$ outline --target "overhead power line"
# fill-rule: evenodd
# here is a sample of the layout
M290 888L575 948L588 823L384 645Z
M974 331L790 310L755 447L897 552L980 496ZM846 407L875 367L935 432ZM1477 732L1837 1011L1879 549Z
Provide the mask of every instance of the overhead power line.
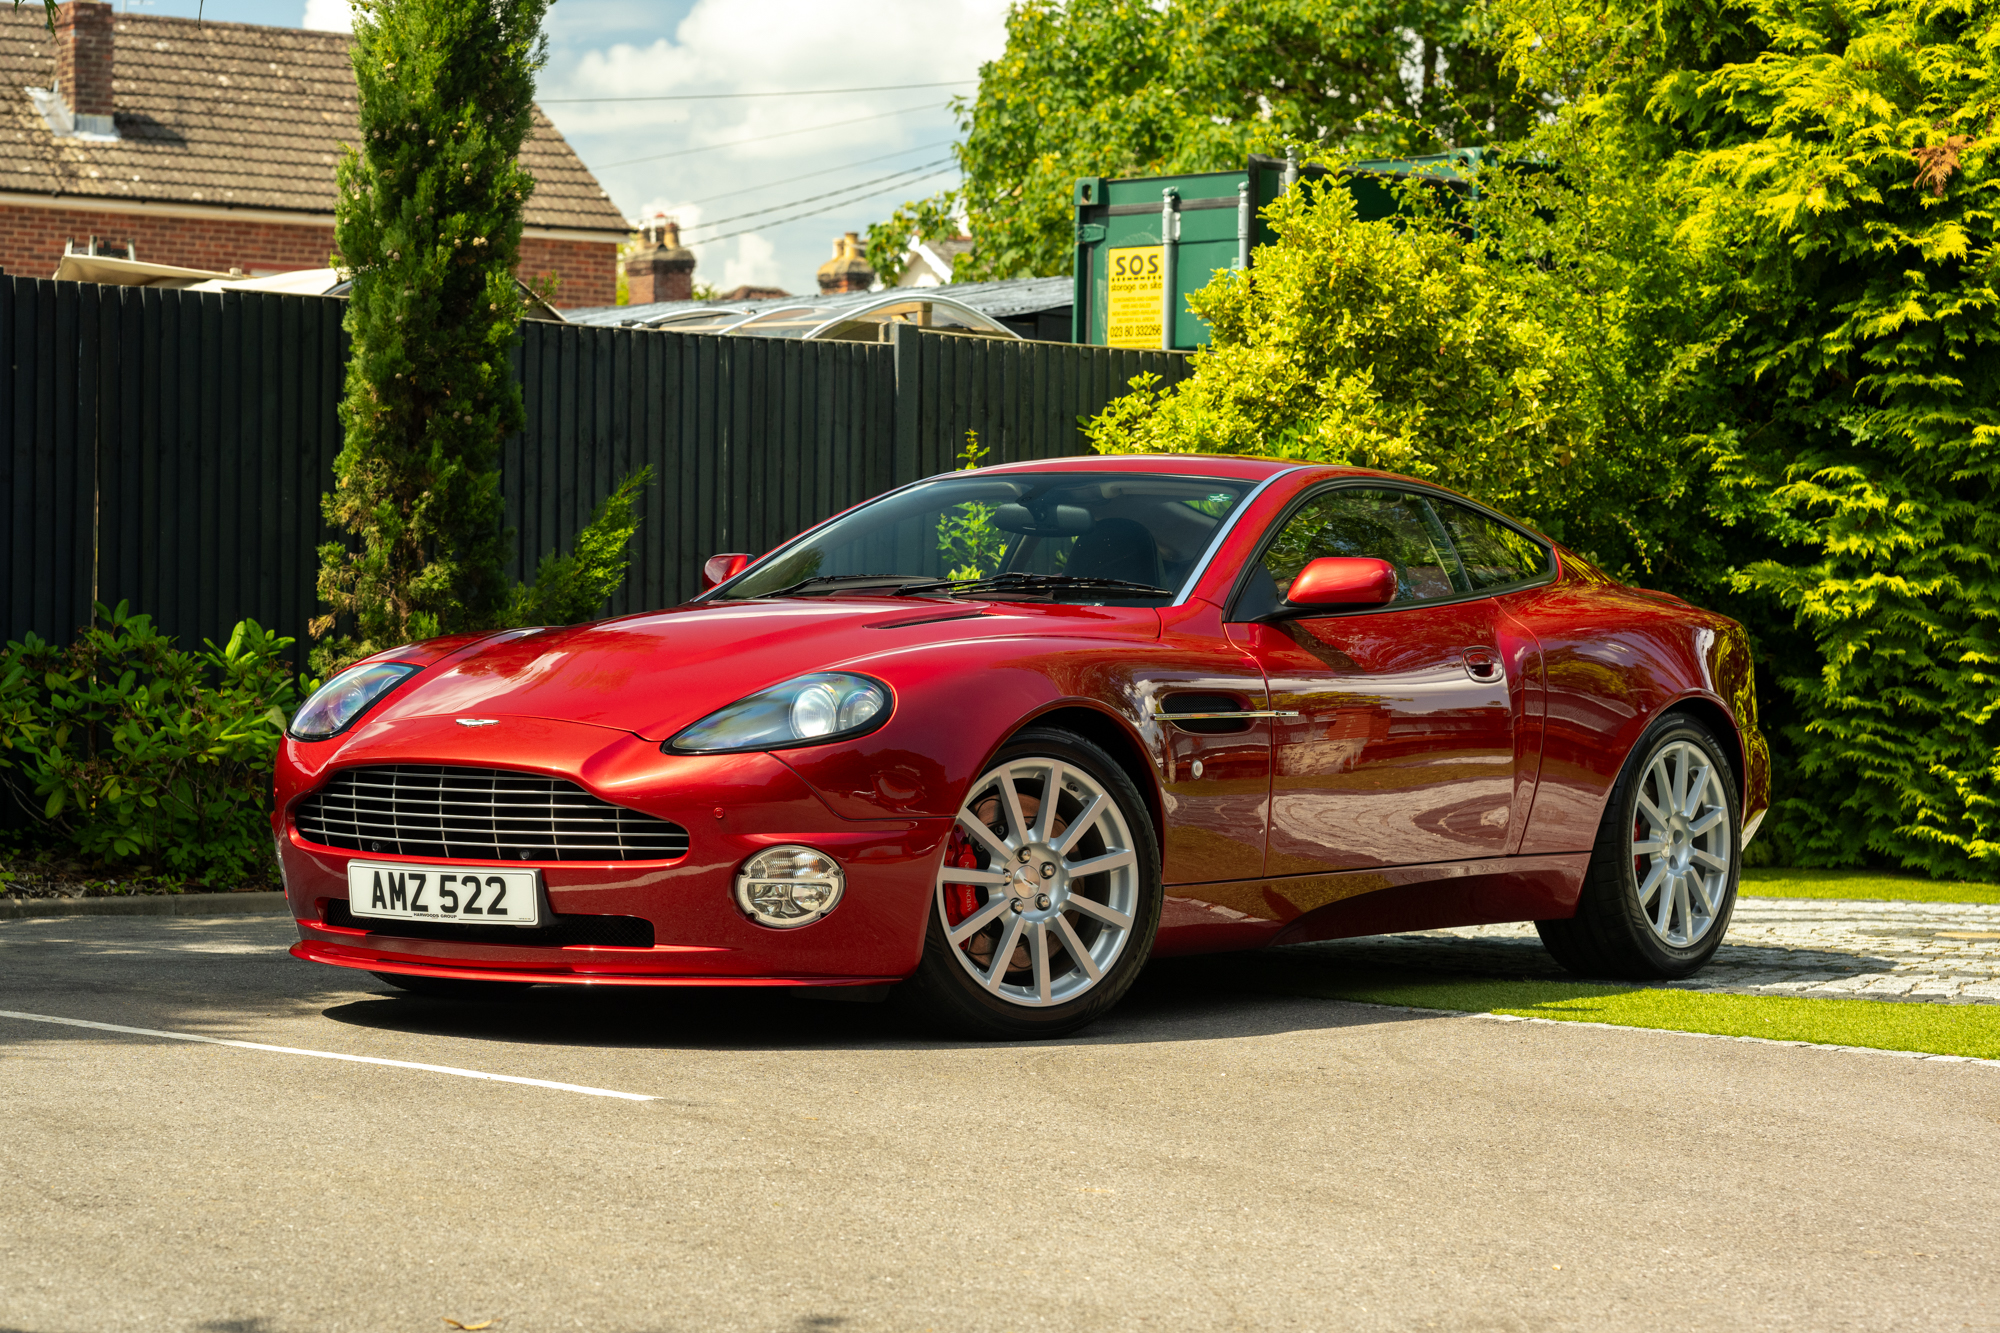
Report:
M954 159L946 158L843 187L836 190L739 215L693 225L686 230L699 230L784 211L801 205L852 193L857 190L863 190L862 197L880 190L869 191L863 188L911 176L921 177L935 172L937 168L953 164Z
M538 99L540 105L596 103L620 103L715 100L772 97L835 95L881 91L897 91L959 86L976 83L976 78L940 82L825 89L631 96L551 98Z
M932 109L947 105L942 103L931 103L884 112L837 122L831 122L783 132L678 150L643 157L593 165L592 170L607 170L615 167L659 161L714 150L760 143Z
M772 227L822 214L886 191L879 189L856 197L839 201L750 228L746 228L697 241L693 244L710 244ZM911 181L905 184L913 184L917 182ZM932 174L945 174L941 171Z
M787 177L687 202L684 206L693 207L771 188L867 165L916 152L948 146L951 141L945 140L910 147L834 167Z

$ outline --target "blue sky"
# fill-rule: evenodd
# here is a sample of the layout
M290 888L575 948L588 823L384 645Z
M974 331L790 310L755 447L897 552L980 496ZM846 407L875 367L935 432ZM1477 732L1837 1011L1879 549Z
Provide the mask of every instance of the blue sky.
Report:
M549 15L550 60L539 85L543 107L631 220L661 212L680 218L698 257L697 278L725 289L744 283L775 284L795 293L815 290L814 271L832 252L833 238L887 216L898 203L956 182L946 160L957 128L945 102L973 90L978 66L1001 51L1006 0L871 0L865 5L832 0L558 0ZM345 0L205 0L203 17L213 21L328 27L340 24ZM195 17L200 0L113 0L121 11ZM886 86L884 91L812 96L713 96ZM662 102L601 100L700 93L706 100ZM951 82L949 87L896 87Z

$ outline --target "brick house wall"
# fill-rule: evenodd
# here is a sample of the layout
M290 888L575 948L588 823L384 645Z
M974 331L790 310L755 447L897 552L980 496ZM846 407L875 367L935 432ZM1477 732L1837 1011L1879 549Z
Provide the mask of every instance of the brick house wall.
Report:
M516 272L525 280L535 280L553 272L560 280L552 305L560 309L610 306L616 302L616 280L617 244L530 236L525 236L521 244L521 260Z
M0 268L15 276L46 277L54 273L68 239L81 251L91 236L119 246L131 239L142 262L225 272L238 267L248 276L327 266L333 243L332 226L294 225L225 218L163 216L125 212L0 204Z
M19 277L46 278L55 271L67 240L82 248L93 235L116 251L133 240L139 261L225 273L236 267L251 276L328 266L341 147L358 137L356 93L347 34L121 13L102 0L68 0L51 35L40 4L0 5L0 266ZM617 252L630 228L595 178L538 108L519 160L537 182L526 209L521 275L530 280L553 274L559 281L555 305L608 305L616 300Z
M261 221L251 216L180 216L0 203L0 269L11 275L43 278L54 272L67 240L82 250L91 236L120 247L132 240L140 261L221 272L236 268L251 276L328 266L334 243L332 226ZM555 303L560 308L614 304L616 244L529 236L523 239L519 274L532 281L554 272L560 280Z

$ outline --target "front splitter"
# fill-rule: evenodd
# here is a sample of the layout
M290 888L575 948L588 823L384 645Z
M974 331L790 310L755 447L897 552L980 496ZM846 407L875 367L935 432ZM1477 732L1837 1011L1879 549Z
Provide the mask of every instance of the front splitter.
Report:
M903 981L902 977L874 976L839 977L771 975L767 976L668 975L588 972L560 965L545 968L503 969L418 963L399 958L382 958L343 946L303 940L291 947L290 954L303 960L377 973L509 983L597 986L740 987L846 987L891 984Z

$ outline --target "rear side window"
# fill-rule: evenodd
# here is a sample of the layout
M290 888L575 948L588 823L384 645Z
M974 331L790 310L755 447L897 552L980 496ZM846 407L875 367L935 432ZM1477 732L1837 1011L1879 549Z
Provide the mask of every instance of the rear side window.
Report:
M1471 591L1480 592L1494 590L1532 581L1550 572L1551 555L1547 548L1509 526L1460 504L1433 497L1429 504L1449 536Z
M1387 560L1395 569L1399 583L1394 605L1448 598L1462 591L1453 578L1456 566L1445 534L1422 497L1403 491L1342 486L1313 497L1286 521L1267 547L1238 604L1238 618L1250 618L1274 608L1299 572L1312 560L1331 556L1372 557Z

